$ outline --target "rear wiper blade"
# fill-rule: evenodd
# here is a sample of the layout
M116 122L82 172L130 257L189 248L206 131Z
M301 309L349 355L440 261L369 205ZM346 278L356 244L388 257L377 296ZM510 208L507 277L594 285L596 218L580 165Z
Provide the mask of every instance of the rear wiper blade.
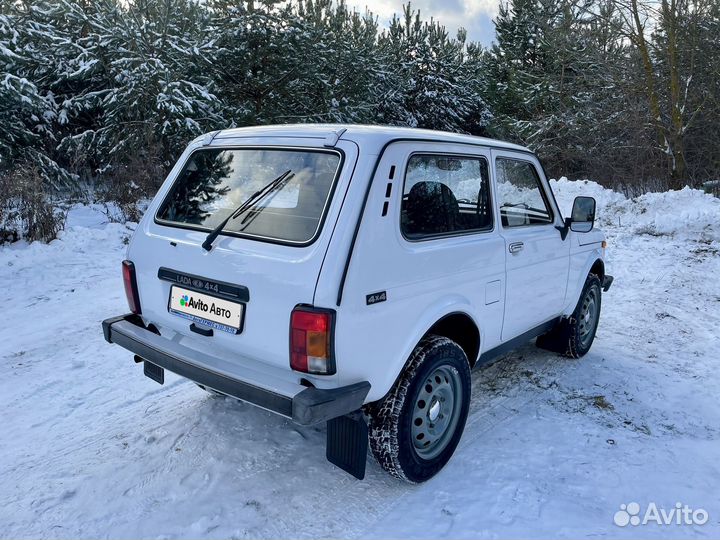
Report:
M254 193L226 218L215 227L207 236L205 240L202 244L203 249L210 251L215 240L228 223L230 221L238 217L257 201L262 198L268 193L274 189L274 187L284 181L288 176L292 174L292 170L288 170L267 184L262 188Z
M283 189L294 176L294 173L284 177L280 181L274 182L272 186L268 188L263 197L262 200L268 200L263 204L252 204L253 208L248 209L241 221L242 230L246 229L263 209L265 209L279 191ZM259 199L257 203L262 202Z

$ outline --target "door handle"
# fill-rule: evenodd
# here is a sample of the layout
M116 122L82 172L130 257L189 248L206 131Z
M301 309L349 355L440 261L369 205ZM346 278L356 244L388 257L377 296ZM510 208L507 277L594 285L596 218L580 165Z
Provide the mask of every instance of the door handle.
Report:
M524 248L524 246L523 242L513 242L509 244L509 252L514 254L519 252L520 251Z

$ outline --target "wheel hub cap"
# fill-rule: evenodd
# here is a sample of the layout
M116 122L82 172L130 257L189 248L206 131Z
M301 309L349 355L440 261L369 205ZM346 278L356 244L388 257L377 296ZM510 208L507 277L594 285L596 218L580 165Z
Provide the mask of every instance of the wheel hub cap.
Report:
M441 366L431 373L425 380L416 397L412 412L412 427L411 432L414 448L419 456L426 459L432 459L441 453L450 441L457 425L460 414L462 399L462 387L459 374L456 369L449 366Z
M434 403L430 407L428 411L428 419L430 422L434 422L440 414L441 408L441 404L439 400L434 400Z

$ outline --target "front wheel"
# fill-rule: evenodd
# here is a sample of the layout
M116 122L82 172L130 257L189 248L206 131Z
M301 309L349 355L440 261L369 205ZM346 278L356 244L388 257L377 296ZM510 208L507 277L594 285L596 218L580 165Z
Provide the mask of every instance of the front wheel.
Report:
M385 400L371 413L370 432L370 447L379 464L393 476L416 484L429 479L442 469L454 453L463 431L469 409L471 382L468 360L462 348L452 340L439 336L430 336L423 339L413 352L405 370Z
M537 346L560 353L571 358L579 358L583 356L590 350L596 334L600 316L602 295L600 279L597 275L590 273L587 278L575 309L570 317L561 321L558 326L548 333L538 338Z

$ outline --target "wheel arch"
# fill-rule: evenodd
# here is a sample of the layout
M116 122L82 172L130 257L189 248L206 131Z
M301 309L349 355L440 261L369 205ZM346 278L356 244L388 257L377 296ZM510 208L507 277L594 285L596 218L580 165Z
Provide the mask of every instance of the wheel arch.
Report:
M423 335L420 341L429 335L439 335L455 341L462 348L466 355L471 369L472 369L477 361L479 355L481 339L480 330L473 318L468 314L462 311L454 311L443 316L432 325Z
M605 263L603 259L601 250L599 248L586 252L583 265L572 272L573 277L568 285L569 289L566 298L566 305L562 313L563 316L569 316L575 308L578 301L588 274L593 273L597 275L600 279L601 283L605 274ZM581 256L580 253L575 256ZM581 268L580 272L576 271Z
M425 314L418 326L413 338L410 339L402 353L402 362L400 366L382 386L383 396L376 402L382 402L395 385L407 368L413 351L424 338L435 333L456 341L463 350L468 358L469 366L471 370L477 361L483 337L481 327L470 313L470 305L465 302L452 302L444 305L444 309L432 310ZM459 334L461 328L469 333L467 337Z
M605 265L602 259L598 257L593 263L590 269L589 273L592 273L596 275L600 278L601 284L605 274Z

